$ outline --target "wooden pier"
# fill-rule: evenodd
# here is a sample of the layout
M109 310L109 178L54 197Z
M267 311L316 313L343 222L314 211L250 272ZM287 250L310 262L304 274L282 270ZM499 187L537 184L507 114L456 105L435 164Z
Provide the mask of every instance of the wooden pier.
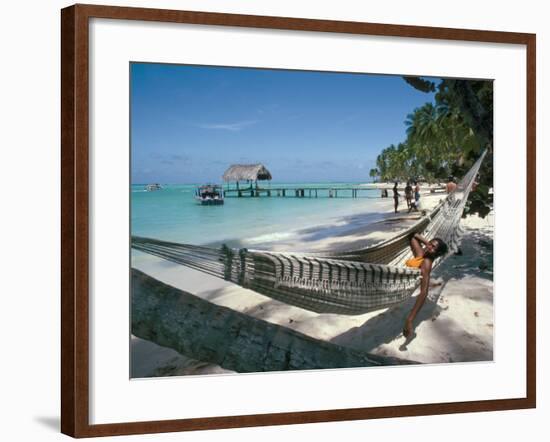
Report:
M372 197L372 195L367 195L368 191L377 190L372 188L357 186L338 186L328 187L306 186L262 187L249 186L251 187L239 188L232 187L224 189L224 193L225 197L281 197L304 198L345 198Z
M224 197L250 197L254 198L259 197L327 198L369 198L392 197L391 190L394 186L380 186L374 187L357 184L332 185L328 184L318 186L314 185L303 185L297 184L285 186L276 184L263 187L259 182L271 181L272 175L262 163L256 164L232 164L225 172L222 178L226 185L224 189ZM441 186L436 189L430 189L431 194L445 188ZM397 188L404 197L404 185ZM372 190L378 191L378 195L373 195ZM387 190L383 196L383 189ZM240 186L244 181L244 187ZM234 183L233 187L230 183Z
M228 187L224 188L224 196L229 198L234 197L269 197L314 198L380 198L382 189L357 185L339 186L305 186L295 185L293 186L281 186L263 187L259 186L235 187ZM421 193L445 193L445 186L426 189L422 189ZM387 187L388 197L392 198L391 189L393 188ZM402 198L404 196L404 187L398 189Z

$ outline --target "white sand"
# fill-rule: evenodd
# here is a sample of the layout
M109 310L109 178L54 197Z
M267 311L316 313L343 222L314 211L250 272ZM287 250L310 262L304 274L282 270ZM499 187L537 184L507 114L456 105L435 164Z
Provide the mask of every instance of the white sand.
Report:
M462 246L463 254L448 257L433 273L429 297L415 321L415 335L406 341L401 332L404 320L414 303L416 294L409 300L397 306L358 316L313 313L300 308L287 305L220 279L150 256L140 254L134 262L134 267L166 283L212 302L300 332L315 338L381 355L387 355L427 363L493 360L493 301L492 256L493 218L490 214L487 218L470 217L462 221L465 231ZM132 364L134 377L149 376L217 373L225 371L213 365L191 360L173 351L133 337L132 344ZM315 241L307 243L309 249L319 249L358 242L376 242L393 234L411 222L410 215L389 213L384 221L365 226L350 223L347 230L343 229L338 237L321 237ZM423 196L423 208L433 207L442 196ZM298 248L307 244L295 241L291 244L277 244L283 249L287 247ZM388 200L388 212L393 212L393 201Z

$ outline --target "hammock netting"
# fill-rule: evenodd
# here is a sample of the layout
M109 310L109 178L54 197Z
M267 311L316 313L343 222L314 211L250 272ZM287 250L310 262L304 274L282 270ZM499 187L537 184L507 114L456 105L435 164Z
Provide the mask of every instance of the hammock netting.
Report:
M457 185L456 189L439 202L433 210L408 228L390 239L356 250L320 253L295 253L275 252L247 249L233 249L224 245L218 248L192 245L133 236L131 242L132 248L234 283L279 301L315 312L355 315L395 305L410 297L420 282L420 270L405 266L405 261L412 257L410 246L410 235L419 232L429 240L436 237L443 239L449 247L448 254L458 250L461 235L460 220L469 194L486 152L484 152ZM434 261L435 268L443 258Z

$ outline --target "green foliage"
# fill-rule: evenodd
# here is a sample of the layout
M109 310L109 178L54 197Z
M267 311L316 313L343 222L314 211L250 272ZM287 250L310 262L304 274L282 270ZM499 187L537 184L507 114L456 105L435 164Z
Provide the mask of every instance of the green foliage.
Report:
M493 183L492 158L493 128L493 83L489 81L444 79L436 86L433 82L417 77L404 77L405 81L417 89L426 92L436 91L435 103L428 103L416 109L406 117L407 137L403 143L393 144L382 150L376 161L377 171L381 180L390 181L417 178L432 182L444 181L451 175L460 177L469 169L484 149L488 148L489 152L480 171L480 185L471 195L466 211L484 216L489 212L492 199L488 192Z
M432 81L425 80L419 77L412 77L407 76L403 77L405 81L415 88L424 92L434 92L435 90L435 85Z
M490 212L493 200L488 191L489 190L488 186L479 186L475 191L471 192L464 211L463 216L470 214L477 214L483 218Z

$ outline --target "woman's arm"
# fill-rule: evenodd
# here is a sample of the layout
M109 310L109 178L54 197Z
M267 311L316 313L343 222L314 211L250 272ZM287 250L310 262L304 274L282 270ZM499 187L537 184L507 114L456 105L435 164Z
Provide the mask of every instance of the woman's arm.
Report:
M428 245L429 243L429 241L425 238L419 234L417 233L415 233L413 237L425 245Z

